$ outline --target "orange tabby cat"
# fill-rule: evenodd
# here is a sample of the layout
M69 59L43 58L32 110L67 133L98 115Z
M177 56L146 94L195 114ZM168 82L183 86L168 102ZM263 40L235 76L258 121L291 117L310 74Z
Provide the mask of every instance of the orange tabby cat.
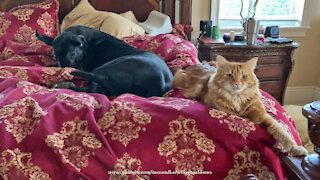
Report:
M172 86L184 90L186 96L194 98L210 106L228 113L246 118L262 127L273 136L275 140L281 144L289 154L295 156L306 155L307 153L306 148L299 146L295 142L276 120L267 113L260 99L259 85L258 80L255 75L254 71L258 58L253 58L245 63L233 62L228 62L223 56L217 56L217 60L216 63L217 69L206 64L204 65L199 64L188 67L186 70L179 70L175 73Z

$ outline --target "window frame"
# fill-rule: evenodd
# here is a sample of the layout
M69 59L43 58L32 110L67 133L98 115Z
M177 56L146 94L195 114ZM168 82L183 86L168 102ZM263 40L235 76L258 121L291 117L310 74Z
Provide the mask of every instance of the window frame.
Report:
M312 13L311 9L313 9L312 6L314 0L305 0L304 7L304 9L302 17L301 26L281 26L280 29L280 36L291 37L303 37L306 35L306 31L310 28L311 15ZM219 25L219 6L220 0L211 0L211 21L212 19L214 25ZM242 27L239 23L239 27L220 27L220 36L224 35L223 34L223 33L227 33L231 31L239 32L242 31Z

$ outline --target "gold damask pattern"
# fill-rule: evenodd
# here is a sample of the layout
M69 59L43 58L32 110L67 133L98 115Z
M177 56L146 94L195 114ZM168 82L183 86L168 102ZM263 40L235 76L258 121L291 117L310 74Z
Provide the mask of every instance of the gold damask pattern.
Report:
M0 37L4 35L5 33L6 35L6 32L7 28L11 25L11 21L7 20L3 17L0 16Z
M221 124L226 123L228 126L229 130L233 132L238 132L236 133L240 134L245 140L251 132L256 130L255 124L252 122L242 118L234 115L229 115L228 117L228 114L222 111L212 109L208 112L211 116L211 117L219 119L219 123Z
M74 77L74 76L69 73L75 69L71 68L65 68L51 67L47 67L42 69L43 72L41 76L44 78L43 81L47 86L51 86L56 83L59 82L70 80Z
M26 68L22 67L15 67L13 68L17 70L17 71L15 75L16 78L19 78L25 81L29 80L28 79L27 71Z
M110 108L108 112L106 112L102 118L97 121L100 127L104 132L105 136L107 133L112 134L111 139L116 141L116 140L120 142L126 147L132 139L139 139L139 131L146 131L146 125L151 123L151 118L150 114L146 113L142 110L137 108L133 102L112 101L110 104Z
M150 178L150 176L146 175L137 175L133 177L130 177L126 174L121 174L121 172L135 171L142 171L141 164L141 160L131 157L130 156L128 153L125 153L122 158L116 160L119 161L115 164L113 172L114 171L120 172L119 174L111 174L109 178L111 180L127 179L138 180L149 180Z
M19 28L19 29L14 35L15 40L19 43L28 44L29 47L25 49L25 52L33 52L40 48L42 45L41 41L37 40L36 36L35 35L35 31L30 27L25 24L23 26Z
M52 18L50 14L47 12L45 12L45 13L41 15L41 16L37 21L38 25L42 28L44 29L45 34L50 36L51 35L53 34L54 26L54 22L52 22Z
M20 61L29 62L28 58L26 56L20 55L14 54L16 55L11 56L7 59L5 60L10 61Z
M4 78L8 78L12 77L19 78L26 81L28 80L28 77L26 68L22 67L10 67L11 71L5 70L8 68L4 67L0 67L0 79L1 77ZM15 71L15 73L12 72Z
M79 117L75 117L75 119L70 121L64 122L61 129L59 133L53 133L52 135L48 135L45 141L49 147L54 149L55 153L62 156L62 162L70 165L75 169L80 172L82 168L88 167L90 157L96 155L93 151L94 149L98 149L102 147L101 141L95 137L95 134L91 133L88 128L88 123L86 120L82 120L81 121Z
M22 90L24 94L29 95L35 94L39 94L43 95L54 91L58 91L55 89L48 89L39 85L35 84L25 81L19 81L17 84L18 89L19 87L23 87L23 90Z
M272 100L263 96L261 96L261 100L264 105L265 108L267 112L271 113L275 115L277 115L277 111L278 111L275 106L275 102Z
M159 154L168 158L167 163L171 163L175 164L175 171L183 171L187 172L192 171L203 171L204 167L203 163L206 161L210 162L211 158L207 156L215 152L215 146L212 140L207 138L205 134L198 131L195 119L185 118L183 116L179 116L177 120L174 120L169 123L169 135L164 137L164 141L159 144L158 147ZM185 174L189 180L194 178L194 174Z
M182 43L178 44L180 45L171 46L167 51L169 53L173 51L181 52L190 51L193 49L186 44Z
M162 43L163 42L159 42L155 40L154 41L150 41L147 45L146 49L149 51L154 52L159 48Z
M35 40L34 32L33 32L32 28L28 26L25 24L19 28L15 34L14 37L17 42L24 43L29 43L33 40Z
M222 111L217 110L215 109L211 109L209 112L209 113L211 116L211 117L219 119L221 119L227 116L228 114Z
M97 102L93 97L87 94L70 94L60 93L56 98L56 99L64 102L69 106L73 107L74 108L78 111L82 108L86 106L89 106L92 110L101 108L103 106Z
M35 128L37 123L39 122L41 117L46 115L47 113L48 112L44 111L34 99L30 97L28 97L18 100L11 104L3 106L0 110L0 119L3 119L5 124L6 124L6 128L7 132L12 133L12 134L17 142L18 143L23 142L21 141L27 137L27 136L32 134Z
M147 41L147 42L151 41L154 37L153 36L145 35L141 35L137 36L134 36L121 39L127 43L127 44L131 44L136 41L137 44L138 42L142 42ZM137 38L139 41L137 42ZM134 45L137 46L136 44Z
M1 54L0 52L0 60L5 60L9 58L13 53L13 50L7 47L5 47L2 52Z
M223 179L226 180L233 180L238 179L243 175L247 174L249 172L255 175L259 178L257 179L266 180L276 180L276 178L273 172L269 171L268 167L263 165L261 162L260 157L260 153L256 151L252 151L249 147L245 146L243 151L237 152L239 153L234 154L233 159L234 157L234 168L228 171L228 176Z
M32 162L32 154L30 153L26 153L19 151L21 150L17 148L13 150L9 149L5 150L1 153L0 166L0 178L1 176L4 180L11 179L21 179L40 180L38 179L45 180L51 180L50 176L46 173L42 171L42 170L39 166L35 166Z
M32 15L34 11L33 9L17 9L19 10L15 10L12 14L17 17L17 19L26 22L24 21L30 20L30 15Z
M6 78L13 77L13 75L10 71L2 69L0 69L0 78Z
M41 60L45 65L46 66L52 66L57 65L57 61L55 60L51 57L44 55L40 55L38 56L42 59ZM50 51L51 53L51 48Z
M167 35L163 35L162 38L163 39L168 39L172 40L175 44L178 44L182 42L182 39L180 37L170 34L165 34Z
M38 6L42 9L47 10L51 7L52 3L48 4L46 4Z
M183 69L184 66L185 68L185 66L194 64L190 56L191 55L185 54L177 54L175 59L171 60L173 61L168 62L168 65L171 71L175 72L176 71L179 69Z
M178 110L179 111L184 107L191 106L189 105L194 103L195 102L187 99L180 98L176 98L166 97L168 98L157 97L157 99L156 100L152 100L151 102L156 104L160 104L164 106L170 107Z

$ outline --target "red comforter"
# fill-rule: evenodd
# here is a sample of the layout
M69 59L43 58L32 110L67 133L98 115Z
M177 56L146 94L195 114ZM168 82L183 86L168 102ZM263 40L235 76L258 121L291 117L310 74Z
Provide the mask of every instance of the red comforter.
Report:
M252 173L262 179L285 179L285 174L279 160L274 139L260 127L244 119L211 108L199 102L184 98L181 91L175 90L170 90L165 97L144 98L129 94L124 94L118 97L109 98L103 95L76 92L65 89L48 89L54 83L64 81L72 81L80 85L85 85L82 81L68 74L75 69L69 68L48 67L57 64L50 55L50 47L39 42L33 46L46 51L34 51L4 40L0 40L0 106L0 179L127 179L204 179L227 179L234 180L245 174ZM197 63L197 51L193 45L176 35L145 36L123 39L128 43L138 48L148 50L159 54L166 62L172 71ZM268 112L279 121L288 132L301 144L293 122L277 101L263 91L262 99Z

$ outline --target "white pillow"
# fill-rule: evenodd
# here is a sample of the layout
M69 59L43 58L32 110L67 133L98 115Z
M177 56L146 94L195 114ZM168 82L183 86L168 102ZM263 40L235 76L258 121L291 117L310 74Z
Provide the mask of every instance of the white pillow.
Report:
M172 32L172 27L171 20L169 16L162 13L158 11L152 10L154 11L151 11L146 21L142 23L138 23L145 31L146 33L154 36L160 34L164 34Z

